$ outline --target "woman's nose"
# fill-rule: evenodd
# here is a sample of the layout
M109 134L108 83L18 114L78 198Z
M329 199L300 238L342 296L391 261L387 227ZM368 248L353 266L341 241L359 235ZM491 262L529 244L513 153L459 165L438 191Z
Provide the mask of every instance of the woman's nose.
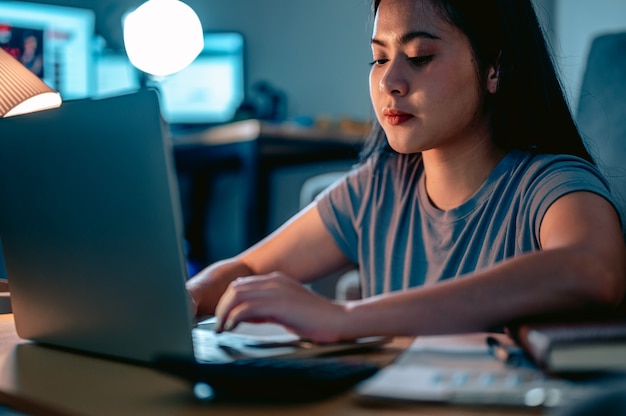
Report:
M386 94L395 95L405 95L408 90L408 83L402 63L397 60L390 60L387 64L384 72L379 82L379 89Z

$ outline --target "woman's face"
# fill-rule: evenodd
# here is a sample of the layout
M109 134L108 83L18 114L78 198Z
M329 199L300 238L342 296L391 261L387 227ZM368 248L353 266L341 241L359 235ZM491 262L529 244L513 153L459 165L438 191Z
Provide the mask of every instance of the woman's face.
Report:
M489 133L487 118L483 106L485 92L481 92L476 62L468 39L462 32L442 18L427 0L382 0L375 19L372 42L373 63L370 74L370 94L377 118L386 133L390 146L399 153L423 152L432 149L460 149L472 145L474 140L484 140ZM495 91L495 81L488 80L487 87L491 92Z

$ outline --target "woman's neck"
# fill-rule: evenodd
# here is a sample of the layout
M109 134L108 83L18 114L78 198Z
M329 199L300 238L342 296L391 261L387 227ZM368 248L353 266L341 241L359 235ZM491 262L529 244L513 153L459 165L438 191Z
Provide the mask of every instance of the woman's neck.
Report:
M479 189L489 176L495 167L504 156L506 152L496 147L491 139L487 137L476 142L471 146L461 150L447 151L440 149L427 150L422 153L426 183L426 189L431 202L440 209L445 211L459 206L465 202Z

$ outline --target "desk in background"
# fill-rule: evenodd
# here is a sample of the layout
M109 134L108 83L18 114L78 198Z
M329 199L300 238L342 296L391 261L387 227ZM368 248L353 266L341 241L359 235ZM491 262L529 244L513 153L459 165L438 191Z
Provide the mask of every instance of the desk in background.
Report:
M193 399L190 386L185 382L152 369L45 347L20 340L16 334L11 314L0 315L0 403L12 405L25 412L35 415L53 415L135 416L140 415L163 416L168 415L257 416L336 416L405 416L418 414L432 416L445 416L534 415L541 414L541 409L509 408L477 406L469 407L422 404L372 405L361 404L348 393L325 400L299 404L199 403ZM383 365L392 361L412 340L401 337L379 351L368 353L362 357Z
M175 160L179 177L190 184L188 195L183 196L187 206L185 232L189 245L189 257L197 261L207 262L207 244L205 240L206 212L210 209L209 190L216 175L226 170L235 170L243 177L243 233L243 249L257 242L271 231L268 226L269 206L269 176L274 169L284 166L342 160L355 162L367 133L363 129L351 131L307 128L284 124L279 125L255 120L247 120L202 130L173 134Z

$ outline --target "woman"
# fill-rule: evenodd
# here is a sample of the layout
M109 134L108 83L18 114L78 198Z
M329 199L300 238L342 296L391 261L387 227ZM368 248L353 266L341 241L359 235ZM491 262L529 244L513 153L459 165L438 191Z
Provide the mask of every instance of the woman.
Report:
M373 59L370 77L370 95L379 125L374 131L374 141L363 163L273 234L240 255L210 266L187 283L199 314L217 314L219 330L230 330L243 321L274 321L303 336L325 343L371 335L410 335L484 331L522 317L565 310L619 305L624 295L625 257L620 221L606 184L591 162L566 105L530 0L494 0L475 2L448 0L376 0L372 47ZM352 264L360 266L364 299L345 303L331 302L310 292L300 285Z

